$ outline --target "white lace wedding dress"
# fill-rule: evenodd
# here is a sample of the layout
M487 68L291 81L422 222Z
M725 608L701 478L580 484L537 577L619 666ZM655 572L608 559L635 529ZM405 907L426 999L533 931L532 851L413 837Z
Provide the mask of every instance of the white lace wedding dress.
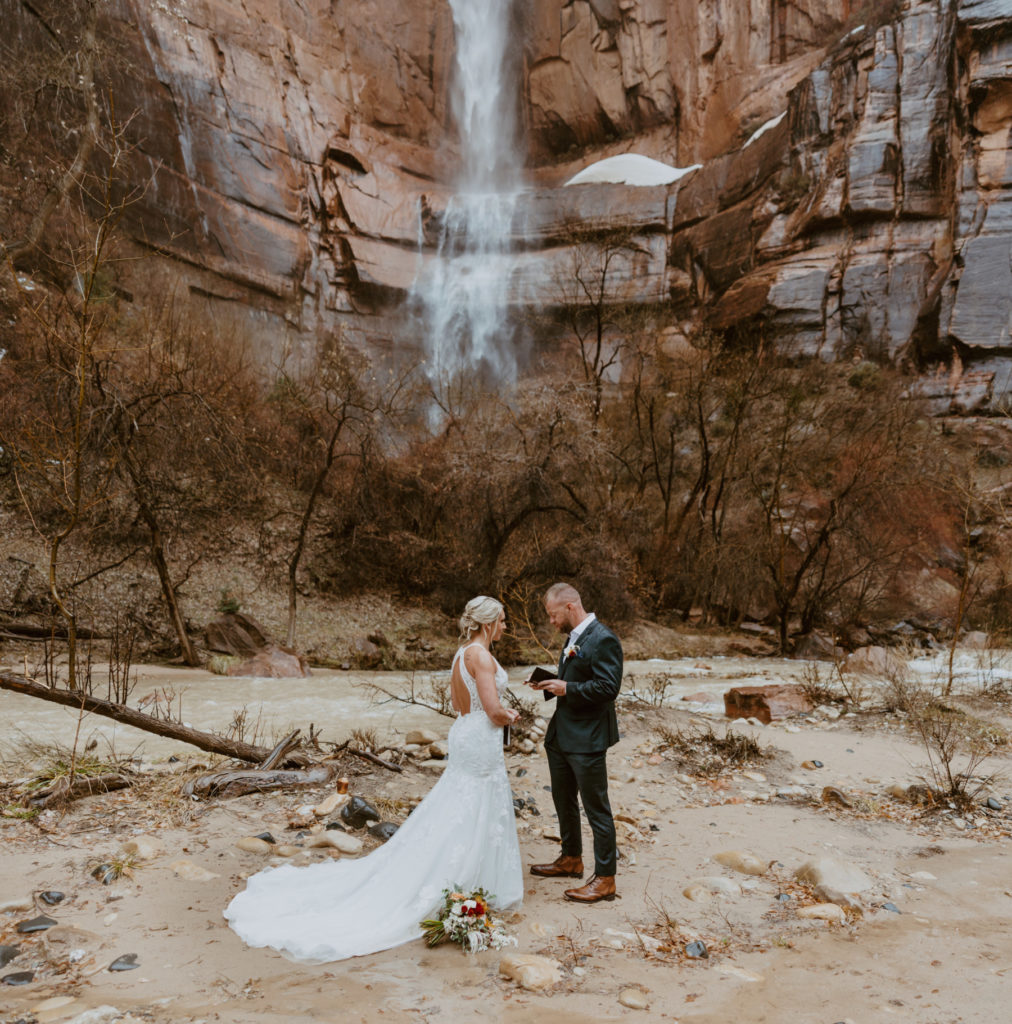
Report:
M274 948L293 961L321 963L377 952L421 937L420 922L438 909L444 888L457 885L467 890L481 887L494 896L493 906L501 910L517 907L523 899L523 877L510 788L504 764L501 727L494 725L485 714L474 681L463 664L461 647L455 657L470 696L470 712L455 719L448 736L448 765L436 784L388 842L364 858L330 861L299 868L289 865L266 869L248 878L246 890L237 894L223 913L232 928L249 946ZM497 662L496 685L500 693L506 688L507 674Z

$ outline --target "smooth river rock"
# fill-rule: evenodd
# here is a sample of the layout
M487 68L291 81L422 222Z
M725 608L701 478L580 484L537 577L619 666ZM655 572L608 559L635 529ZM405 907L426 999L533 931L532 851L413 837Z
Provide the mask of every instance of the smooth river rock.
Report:
M767 869L767 864L754 855L747 852L734 850L720 853L714 856L714 860L722 865L738 872L750 875L763 875Z
M535 954L513 953L502 956L499 966L499 973L517 982L522 988L535 991L548 989L562 980L561 964L553 959Z

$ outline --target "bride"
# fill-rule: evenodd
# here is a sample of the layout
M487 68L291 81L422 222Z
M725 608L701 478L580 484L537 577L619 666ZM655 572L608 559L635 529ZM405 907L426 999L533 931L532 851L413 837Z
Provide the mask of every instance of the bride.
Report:
M246 889L235 896L223 913L233 930L250 946L271 946L293 961L323 963L380 951L421 937L420 922L437 911L445 888L458 885L469 891L481 887L494 896L493 905L500 910L515 908L522 902L523 880L511 794L502 751L502 726L516 722L518 711L504 708L500 701L508 676L488 650L505 630L504 607L491 597L479 596L468 603L460 620L461 644L453 659L450 684L452 704L458 715L448 734L448 765L436 784L387 843L361 859L330 861L299 868L289 865L266 869L248 878Z

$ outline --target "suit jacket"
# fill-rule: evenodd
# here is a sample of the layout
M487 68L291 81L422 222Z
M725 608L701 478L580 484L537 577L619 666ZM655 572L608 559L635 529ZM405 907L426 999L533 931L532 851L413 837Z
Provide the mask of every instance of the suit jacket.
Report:
M583 753L603 751L620 741L614 701L620 691L623 669L623 652L618 638L596 618L577 639L577 652L567 659L564 651L556 674L567 683L566 694L557 698L557 704L546 733L545 743L566 752ZM545 692L545 699L555 699L553 694Z

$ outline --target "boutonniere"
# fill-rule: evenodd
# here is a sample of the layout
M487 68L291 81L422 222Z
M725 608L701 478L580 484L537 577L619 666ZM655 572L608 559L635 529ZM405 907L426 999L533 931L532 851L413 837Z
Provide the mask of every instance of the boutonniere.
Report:
M564 656L567 660L571 658L580 656L580 648L577 644L571 643L564 649Z

